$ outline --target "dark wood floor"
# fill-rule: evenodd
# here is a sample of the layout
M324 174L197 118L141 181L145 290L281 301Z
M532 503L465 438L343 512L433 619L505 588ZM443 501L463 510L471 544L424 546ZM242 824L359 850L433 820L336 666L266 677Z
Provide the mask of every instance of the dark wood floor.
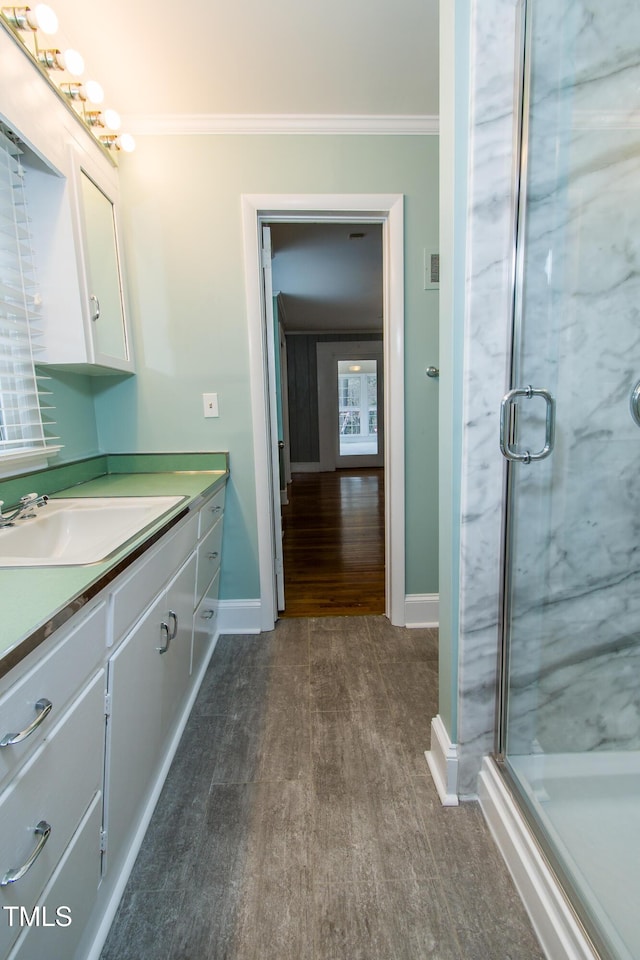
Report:
M317 473L295 474L289 489L289 503L283 507L285 598L286 607L283 617L380 614L385 612L384 473L382 468Z

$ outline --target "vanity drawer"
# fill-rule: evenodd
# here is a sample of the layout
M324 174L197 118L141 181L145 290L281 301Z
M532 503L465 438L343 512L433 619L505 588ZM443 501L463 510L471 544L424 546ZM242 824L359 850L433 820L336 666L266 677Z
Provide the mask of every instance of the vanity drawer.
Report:
M198 515L194 514L181 525L169 539L164 539L136 562L124 579L113 591L113 634L108 644L119 641L154 599L173 573L194 548L197 537Z
M194 615L194 622L191 664L191 675L194 676L198 671L207 653L212 637L217 633L218 603L218 594L220 571L218 571L201 601Z
M195 602L197 606L220 566L220 560L223 526L221 518L206 535L204 539L198 544L197 558L196 593Z
M225 493L226 487L223 485L219 491L203 506L199 512L199 531L198 536L200 540L222 517L224 511Z
M7 872L23 866L43 838L35 833L36 825L43 821L50 825L51 831L37 858L22 878L0 888L0 906L22 906L32 911L91 802L101 786L103 760L105 671L101 670L78 698L48 738L19 772L0 798L0 881ZM12 928L0 923L0 956L5 956L20 932L19 928ZM0 913L5 919L9 912L0 909Z
M103 600L89 614L81 613L76 616L77 626L72 623L60 631L63 636L59 643L0 698L0 741L11 739L10 735L23 734L31 727L33 732L23 739L0 748L0 791L4 788L9 779L42 742L55 726L72 698L100 663L103 655L106 630L106 604ZM47 701L53 705L47 708Z
M100 880L100 836L102 817L102 796L98 792L93 800L51 880L38 903L38 913L40 924L22 930L8 960L72 960L83 935L85 925L91 912Z

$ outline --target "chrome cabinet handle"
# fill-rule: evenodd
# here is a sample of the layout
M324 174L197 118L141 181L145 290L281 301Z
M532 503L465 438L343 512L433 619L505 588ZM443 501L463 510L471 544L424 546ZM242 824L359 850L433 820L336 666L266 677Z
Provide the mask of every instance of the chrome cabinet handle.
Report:
M52 702L45 698L42 698L35 703L36 716L32 722L22 731L18 733L7 733L0 742L0 747L5 747L20 743L33 734L46 718L51 711L53 706Z
M208 558L208 559L212 561L216 559L219 555L218 551L207 554Z
M99 299L96 295L90 295L90 302L95 304L95 308L91 314L91 319L94 323L99 320L101 315L101 311Z
M164 634L165 641L164 645L160 647L156 647L156 650L161 654L166 653L169 649L170 642L172 638L169 627L167 623L163 621L160 625L161 633Z
M178 631L178 615L172 610L168 610L168 616L173 622L173 629L169 636L169 640L173 640L176 636Z
M29 870L41 853L51 834L51 826L46 821L42 820L36 826L34 832L40 838L33 851L23 865L19 868L15 868L8 871L0 881L0 886L4 887L20 880Z
M216 506L211 508L212 515L220 512L222 508L221 507L220 505L216 505Z
M211 620L215 615L215 610L205 610L201 615L201 619L206 620Z
M508 392L501 401L500 431L500 448L503 455L508 461L527 463L542 460L549 456L554 447L555 439L555 400L546 389L537 389L530 386L523 388L515 388ZM542 449L535 454L527 450L519 454L514 448L509 437L509 431L511 406L519 396L528 399L535 397L540 397L545 400L546 406L545 435L545 443Z

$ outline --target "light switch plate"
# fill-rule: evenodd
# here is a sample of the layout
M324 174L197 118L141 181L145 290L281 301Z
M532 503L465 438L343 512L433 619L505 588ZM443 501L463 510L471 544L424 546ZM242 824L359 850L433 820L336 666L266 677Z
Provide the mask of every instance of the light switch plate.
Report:
M218 398L218 393L203 393L204 418L215 417L219 417Z

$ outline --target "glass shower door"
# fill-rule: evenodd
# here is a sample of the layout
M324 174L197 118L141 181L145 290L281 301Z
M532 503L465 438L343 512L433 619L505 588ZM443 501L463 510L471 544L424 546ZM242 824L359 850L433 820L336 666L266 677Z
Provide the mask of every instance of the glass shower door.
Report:
M527 0L525 72L512 376L511 389L503 404L502 448L508 460L504 617L505 639L500 756L543 842L573 892L579 911L604 957L640 958L640 869L640 392L640 5L622 0Z

